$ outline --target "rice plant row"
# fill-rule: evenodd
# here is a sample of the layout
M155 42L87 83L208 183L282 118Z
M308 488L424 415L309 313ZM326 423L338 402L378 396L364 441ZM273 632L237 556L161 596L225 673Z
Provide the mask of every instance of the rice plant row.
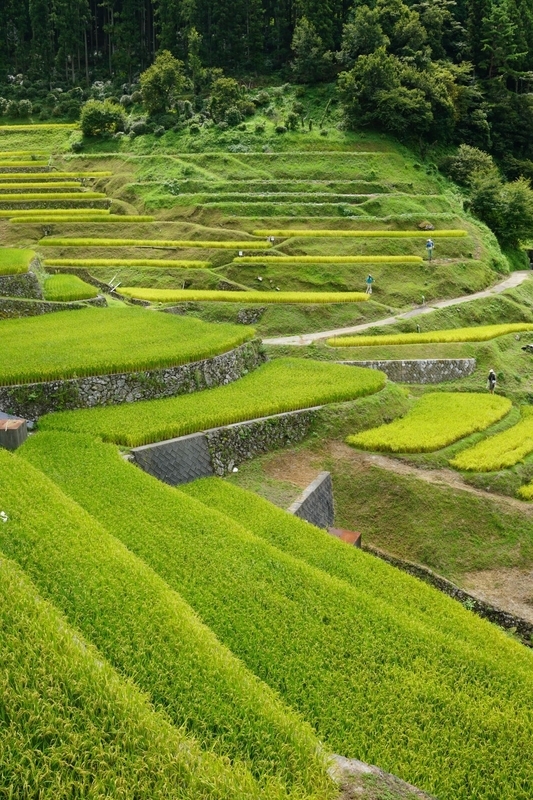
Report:
M435 621L419 617L428 589L412 581L411 603L404 607L381 598L378 584L388 583L389 594L394 592L398 579L396 570L380 564L374 576L376 592L354 585L287 553L180 491L165 485L120 459L112 446L96 442L80 444L65 434L38 434L23 447L23 455L52 476L61 487L187 600L218 637L258 676L313 725L326 750L377 764L444 800L491 800L495 797L528 800L533 779L533 764L523 754L533 749L533 653L484 621L457 606L457 633L438 623L450 607L451 600L435 593L435 603L443 603ZM62 545L54 555L56 562L39 568L52 588L64 558ZM30 548L26 541L19 548L28 562L40 539ZM1 527L0 547L9 535ZM121 587L130 587L130 579L123 578ZM372 571L370 558L364 564ZM151 618L159 616L151 607Z
M11 218L15 216L19 218L44 214L47 216L63 216L67 214L70 216L85 216L89 214L98 218L106 216L111 213L109 207L103 208L82 207L78 208L51 208L41 209L36 207L29 209L16 209L0 210L0 217L6 217Z
M81 191L81 186L79 182L75 181L58 181L56 182L46 182L42 183L36 182L24 182L0 183L0 192L5 193L15 193L29 190L33 191L46 192L80 188Z
M262 229L253 231L254 236L271 236L284 238L291 237L312 237L316 238L323 237L356 238L359 237L370 238L374 237L381 238L456 238L466 236L468 231L459 229L424 231L412 230L408 231L402 230L335 230L317 229L313 230L308 228L306 229L284 229L280 230L270 229Z
M525 406L521 408L522 418L518 423L506 430L489 437L458 453L449 463L457 469L478 472L488 472L508 468L523 460L528 455L533 452L533 410L529 407Z
M33 201L74 200L106 199L106 194L102 192L84 191L83 193L77 192L53 192L45 194L36 192L13 194L0 194L0 203L10 203L14 204Z
M517 494L520 499L527 501L533 500L533 481L524 485L519 488Z
M155 800L180 800L250 798L259 788L243 767L233 769L214 755L203 752L193 738L170 724L165 715L155 711L144 693L117 673L94 646L80 636L78 625L71 627L56 607L39 595L35 586L20 567L0 554L0 689L4 719L0 765L3 787L14 797L39 797L43 799L66 800L82 796L97 798L125 796L151 797ZM31 477L50 496L40 474L23 463L14 465L13 458L3 451L0 462L14 483ZM16 512L23 496L21 491L11 508ZM53 506L60 511L64 507L56 501Z
M202 290L191 289L187 290L160 289L129 287L121 287L120 292L123 296L138 299L146 300L150 302L169 303L193 301L200 302L219 302L265 304L315 304L364 302L370 298L367 294L360 292L298 292L254 291Z
M405 255L364 255L342 256L271 256L249 256L237 257L233 259L233 263L244 264L296 264L303 263L318 264L322 263L329 264L372 263L423 263L423 258L419 256Z
M18 215L10 217L9 221L13 224L44 224L49 222L66 224L72 222L77 224L86 223L114 223L121 224L150 223L154 221L154 217L149 216L131 215L130 216L111 214L101 214L91 213L91 210L86 210L86 214L73 216L69 210L65 210L63 214L57 214L51 217L46 210L38 214L21 216Z
M78 267L82 268L101 267L121 267L166 268L170 269L177 268L196 269L207 268L211 266L210 262L197 260L153 259L100 259L102 258L89 259L47 258L44 262L46 266L63 267Z
M11 248L0 247L0 275L10 275L26 273L31 262L35 257L35 252L29 249Z
M46 278L44 286L45 300L52 301L67 302L81 300L85 300L97 297L98 293L97 289L93 286L85 282L75 275L63 274L58 274Z
M31 318L7 319L2 321L2 347L0 363L0 385L8 385L113 373L141 371L174 366L207 358L231 350L253 337L254 331L250 327L225 323L214 325L192 318L163 314L154 314L139 308L112 307L104 309L88 308L76 311L74 316L64 312Z
M198 618L189 605L144 563L22 458L1 451L0 481L2 504L8 519L0 531L0 550L23 566L42 595L51 601L75 627L128 682L130 696L137 697L139 688L148 702L162 714L159 743L163 766L171 748L186 788L187 762L193 769L198 757L197 745L187 746L187 737L194 736L204 750L216 751L236 769L233 789L242 800L261 797L263 790L269 800L287 800L293 789L295 799L329 800L331 793L315 735L307 725L244 667ZM232 800L231 787L226 791L220 761L206 755L206 779L212 781L212 788L202 787L201 760L195 795L185 794L187 798L219 797ZM149 741L126 741L123 746L134 752L147 747L146 781L168 780L168 776L148 773L150 762L157 766ZM87 797L133 797L132 786L112 787L108 794L95 795L88 788ZM113 763L118 754L107 745L101 755L102 764ZM92 443L71 436L79 452ZM183 795L168 784L169 797L182 800ZM84 778L88 783L98 766L99 758ZM81 640L72 638L72 647L84 652ZM101 722L112 732L113 719ZM53 727L46 739L56 741ZM139 709L130 722L143 718ZM137 797L153 797L149 789ZM111 672L104 662L102 677ZM111 458L121 459L114 447ZM249 777L253 771L259 786ZM82 739L76 749L84 751ZM65 453L72 455L68 441ZM72 700L81 705L76 694Z
M271 246L270 243L257 243L250 240L245 241L189 240L126 239L94 238L72 238L48 237L40 241L40 245L58 247L132 247L155 248L190 248L215 249L260 250L264 250Z
M144 402L53 413L40 418L39 426L43 430L61 430L79 433L89 433L106 441L132 447L146 444L232 423L325 404L350 400L377 392L384 386L385 378L379 371L299 359L277 359L264 365L235 383L189 395Z
M0 136L5 132L26 132L44 130L54 130L69 129L73 130L79 128L78 123L33 123L29 124L22 124L0 125Z
M418 399L405 416L388 423L347 438L349 444L362 449L390 452L432 452L443 448L466 436L478 431L483 431L500 420L510 411L512 404L508 398L487 394L451 392L428 393Z
M523 331L533 330L533 323L508 323L464 328L434 330L422 333L412 333L369 335L335 337L327 340L327 344L332 347L345 347L418 344L464 342L474 342L487 341L497 337Z

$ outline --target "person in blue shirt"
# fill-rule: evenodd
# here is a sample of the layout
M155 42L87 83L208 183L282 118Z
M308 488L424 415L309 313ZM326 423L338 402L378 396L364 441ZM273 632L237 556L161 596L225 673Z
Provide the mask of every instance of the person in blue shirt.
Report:
M365 281L366 283L366 294L372 295L372 285L374 281L374 278L369 274Z
M426 248L428 255L428 260L431 261L432 259L434 244L433 239L429 238L426 243Z

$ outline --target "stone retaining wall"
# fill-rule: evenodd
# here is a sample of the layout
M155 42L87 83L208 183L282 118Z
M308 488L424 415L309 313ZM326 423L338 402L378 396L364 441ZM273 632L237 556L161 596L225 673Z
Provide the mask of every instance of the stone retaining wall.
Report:
M38 316L59 311L65 311L76 310L84 308L88 305L100 307L107 307L107 302L104 297L99 297L83 301L70 302L66 303L27 299L11 298L4 298L0 297L0 319Z
M315 480L307 487L299 498L289 507L288 512L298 517L305 520L318 527L327 529L334 525L334 512L333 489L331 474L328 472L321 472Z
M20 274L0 276L0 296L11 298L21 298L43 300L42 288L35 274L30 272Z
M494 623L503 628L514 630L526 646L533 647L533 623L511 614L478 598L474 595L458 587L450 581L435 573L431 569L415 563L403 560L382 551L374 546L363 544L362 549L386 561L390 564L420 579L460 602L476 614Z
M222 476L230 472L239 464L260 454L300 441L307 435L311 422L319 407L237 423L132 449L133 460L144 470L155 477L172 485L177 485L214 474Z
M245 343L231 351L204 360L169 368L36 383L5 387L0 387L0 409L30 419L52 411L117 404L142 400L149 400L189 393L233 382L257 367L266 360L259 339Z
M379 370L385 373L390 380L401 383L438 384L442 382L460 379L470 375L476 370L476 358L460 358L458 359L432 359L398 360L354 361L346 361L338 362L346 365L366 367Z

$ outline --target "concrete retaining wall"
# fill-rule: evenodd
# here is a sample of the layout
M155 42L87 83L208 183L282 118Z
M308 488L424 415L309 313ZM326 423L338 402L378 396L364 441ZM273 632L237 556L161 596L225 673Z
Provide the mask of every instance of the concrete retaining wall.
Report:
M305 520L318 527L326 529L334 525L334 512L333 489L331 475L329 472L321 472L315 480L306 488L302 494L290 507L288 511L298 517Z
M434 359L363 361L347 361L337 362L347 365L365 367L379 370L385 373L390 380L401 383L438 384L442 382L460 379L470 375L476 370L476 358L461 358L459 359Z
M258 419L207 430L198 433L132 449L132 455L135 463L151 475L174 486L214 474L222 476L232 471L235 466L260 454L300 441L307 435L311 422L317 411L318 407Z
M233 350L211 358L171 368L63 380L4 387L0 387L0 410L31 419L52 411L108 405L155 399L189 393L233 382L258 366L265 360L259 339L246 343Z

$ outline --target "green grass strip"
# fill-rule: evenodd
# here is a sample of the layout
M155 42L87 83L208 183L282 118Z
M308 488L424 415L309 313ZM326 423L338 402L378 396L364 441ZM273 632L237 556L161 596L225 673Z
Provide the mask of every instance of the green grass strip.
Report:
M347 442L355 447L370 450L390 452L432 452L443 448L462 438L475 432L484 430L501 419L510 411L512 404L508 398L487 394L451 392L428 393L418 399L406 415L387 424L348 437Z
M54 172L46 172L32 173L28 172L16 173L2 173L0 179L2 182L11 181L29 181L33 180L47 182L52 182L73 179L96 179L113 176L113 173L109 171L89 172L83 172L58 171Z
M98 293L97 289L93 286L81 280L78 276L65 274L59 274L48 277L45 281L44 290L45 299L49 301L54 301L67 302L79 300L85 300L97 297Z
M34 201L73 200L85 201L89 200L106 198L106 194L101 192L84 191L83 193L77 192L40 193L31 193L9 194L0 195L0 202L5 203L11 203L15 204L30 201Z
M317 229L313 230L309 229L285 229L279 230L269 229L253 230L254 236L297 237L342 237L385 238L456 238L466 236L468 232L461 229L422 231L375 230L333 230Z
M46 266L65 267L79 267L83 268L100 267L121 267L128 268L132 267L155 268L166 268L170 269L177 268L194 269L207 268L211 266L210 262L197 260L175 260L153 259L71 259L64 258L50 259L47 258L44 262Z
M346 347L413 344L464 342L473 342L486 341L501 336L522 331L533 330L533 323L507 323L501 324L462 328L437 330L420 333L410 333L335 337L327 340L327 344L332 347Z
M196 737L203 749L223 754L227 767L235 769L235 783L225 791L224 772L206 771L206 786L196 785L197 795L185 794L186 798L218 797L219 790L226 800L236 797L243 800L265 796L265 800L288 800L294 790L294 799L329 800L332 793L313 731L217 640L188 604L144 563L27 462L4 451L0 454L0 488L3 506L12 524L1 523L0 549L22 565L43 596L49 598L67 618L129 682L132 693L140 689L168 721L161 726L161 735L172 730L169 720L183 732L175 732L165 747L161 741L161 752L166 755L172 746L177 764L197 754L175 740L186 735ZM89 788L86 797L134 798L131 785L97 794ZM167 787L167 798L183 800L182 791ZM85 445L91 452L91 443L72 437L76 451ZM242 762L253 772L262 786L254 786ZM53 727L38 749L57 737ZM115 447L104 445L114 460L121 461ZM136 797L151 800L151 791ZM105 749L112 764L115 752ZM72 640L81 653L83 644ZM187 786L187 772L180 776ZM85 781L92 781L92 768ZM207 765L213 757L206 753ZM158 775L148 776L156 783ZM38 718L30 721L36 727Z
M0 275L9 275L26 273L31 262L35 256L35 251L28 249L8 248L0 247Z
M40 214L21 216L14 216L9 219L10 223L15 224L40 224L49 222L60 223L66 223L73 222L77 224L99 222L125 224L142 223L150 223L154 221L154 217L148 216L130 216L109 214L105 215L93 214L87 211L85 215L71 215L69 210L61 214L50 217L46 211Z
M318 264L324 263L329 264L372 263L423 263L423 258L419 256L401 255L356 255L352 256L265 256L261 257L257 256L237 257L233 259L233 263L248 264L293 264L305 263Z
M224 323L214 325L197 319L165 314L157 314L137 308L112 307L107 309L87 308L71 313L60 312L32 318L6 319L0 322L2 338L2 358L0 362L0 386L103 374L139 371L175 366L207 358L231 350L251 338L255 332L249 327Z
M41 151L21 150L16 151L0 151L0 159L8 159L24 157L34 158L39 160L46 159L50 158L50 153L45 153Z
M163 303L195 301L202 302L222 302L262 304L311 304L364 302L370 298L367 294L360 292L297 292L253 291L197 290L174 290L128 287L120 287L120 294L128 297Z
M404 606L381 599L377 585L387 581L391 594L399 581L397 570L383 565L372 575L372 558L362 562L376 585L376 593L330 575L281 550L180 491L159 482L118 457L112 445L68 443L63 433L46 440L40 433L23 446L23 455L55 478L61 487L186 599L220 639L259 676L314 725L327 750L381 765L443 800L486 800L516 796L518 786L524 800L533 781L533 764L523 754L533 749L533 654L489 623L456 606L458 634L442 629L439 622L453 601L435 592L435 602L443 605L434 622L419 617L428 589L411 580L410 602ZM47 582L55 584L54 565L50 565ZM19 549L26 560L31 556L23 542ZM9 537L2 525L0 546ZM57 564L63 563L62 548L58 545Z
M506 430L489 437L458 453L449 463L458 470L481 472L495 471L511 467L523 460L528 455L533 452L533 409L529 407L525 406L521 408L522 418L517 424Z
M40 245L62 247L128 247L181 248L226 249L255 250L262 250L272 246L267 243L256 243L248 241L184 240L121 239L99 238L68 238L48 237L40 241Z
M63 430L79 433L89 433L110 442L133 447L237 422L323 404L350 400L377 392L385 385L384 374L378 371L299 359L275 359L234 383L195 394L144 402L54 413L42 417L39 423L41 430Z

